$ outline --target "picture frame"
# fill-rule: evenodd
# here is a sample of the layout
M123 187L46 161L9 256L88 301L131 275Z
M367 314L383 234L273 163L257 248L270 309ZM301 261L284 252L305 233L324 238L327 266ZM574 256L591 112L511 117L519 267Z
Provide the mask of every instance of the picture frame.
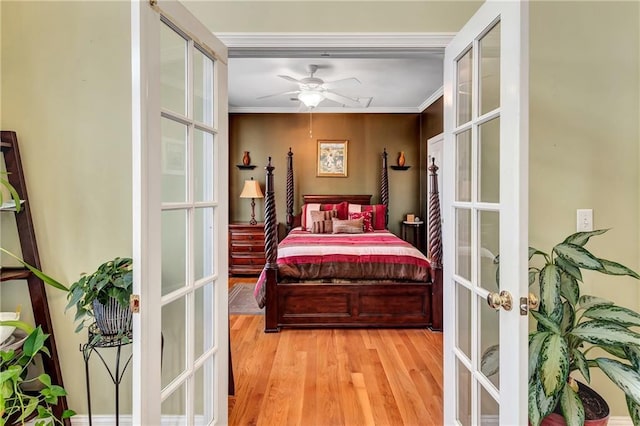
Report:
M348 153L348 140L317 140L317 177L347 177Z

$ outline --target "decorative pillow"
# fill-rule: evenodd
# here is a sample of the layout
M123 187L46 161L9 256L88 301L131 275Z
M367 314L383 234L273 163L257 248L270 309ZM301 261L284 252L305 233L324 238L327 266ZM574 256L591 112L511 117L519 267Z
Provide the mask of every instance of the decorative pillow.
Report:
M312 231L312 219L310 213L313 211L337 210L337 217L340 219L347 219L348 213L348 202L343 202L338 204L329 204L309 203L302 206L301 222L301 226L308 231Z
M322 204L320 208L320 210L336 210L337 212L337 218L342 220L346 220L348 217L348 202L345 201L337 204Z
M370 205L349 204L348 209L348 213L371 211L372 215L372 225L374 230L382 230L386 229L386 206L382 204Z
M349 220L359 219L363 219L363 228L364 232L373 232L374 230L372 223L372 211L365 211L361 212L355 212L349 213Z
M332 233L332 218L337 217L337 210L325 210L323 211L311 211L310 213L312 220L312 226L311 233Z
M342 233L348 233L352 234L359 233L364 233L363 226L363 220L362 218L355 220L342 220L335 218L332 219L333 223L333 234Z

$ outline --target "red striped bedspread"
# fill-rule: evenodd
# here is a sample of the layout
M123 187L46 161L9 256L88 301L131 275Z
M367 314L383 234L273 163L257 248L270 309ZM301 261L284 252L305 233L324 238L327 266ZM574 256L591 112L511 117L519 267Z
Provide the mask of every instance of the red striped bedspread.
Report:
M418 249L386 230L355 234L314 234L296 227L279 243L277 261L279 282L286 281L309 281L340 282L340 280L417 282L426 282L430 280L430 266L428 260ZM264 270L256 285L254 295L261 306L264 304L265 276Z
M358 234L315 234L300 230L294 230L279 243L277 263L279 279L289 278L297 280L319 280L338 279L420 281L428 281L430 267L427 259L419 250L388 231L377 231Z

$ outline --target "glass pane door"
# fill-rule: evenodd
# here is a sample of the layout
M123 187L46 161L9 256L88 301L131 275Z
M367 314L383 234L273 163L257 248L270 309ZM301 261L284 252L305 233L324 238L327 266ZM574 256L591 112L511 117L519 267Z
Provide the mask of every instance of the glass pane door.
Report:
M522 8L518 2L486 2L445 51L445 221L446 225L444 270L445 306L453 306L445 316L445 381L452 389L445 388L445 422L466 425L489 424L526 424L526 333L527 315L520 315L517 302L526 291L526 173L526 140L521 129L527 126L520 113L522 100L519 85L515 91L513 82L521 82L521 68L527 61L511 68L512 63L521 61L520 45ZM506 302L507 296L500 298L501 306L489 306L488 295L499 296L504 289L511 296L511 307Z

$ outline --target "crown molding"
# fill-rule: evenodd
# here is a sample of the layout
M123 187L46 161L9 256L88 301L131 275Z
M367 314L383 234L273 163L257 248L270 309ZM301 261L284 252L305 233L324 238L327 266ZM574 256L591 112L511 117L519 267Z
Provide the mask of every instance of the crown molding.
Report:
M375 33L371 32L365 33L276 33L270 32L258 33L229 32L214 34L231 50L239 50L247 48L255 50L263 49L302 48L370 48L423 49L443 49L454 37L456 33Z
M418 108L420 112L424 111L444 94L443 86L442 86L421 104Z

